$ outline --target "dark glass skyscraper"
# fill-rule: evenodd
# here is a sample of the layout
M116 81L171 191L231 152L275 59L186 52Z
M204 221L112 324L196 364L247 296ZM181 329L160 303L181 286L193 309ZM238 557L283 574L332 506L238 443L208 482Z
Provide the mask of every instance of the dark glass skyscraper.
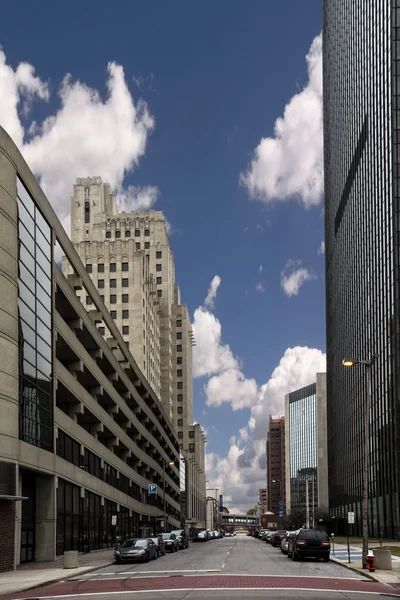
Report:
M400 207L400 0L324 0L323 26L324 129L327 326L327 394L330 511L339 520L347 516L347 511L355 511L354 533L361 533L362 470L363 464L363 409L366 391L365 371L363 367L343 368L341 362L344 357L368 358L373 356L370 422L369 514L371 534L400 537L399 497L400 397L399 251Z

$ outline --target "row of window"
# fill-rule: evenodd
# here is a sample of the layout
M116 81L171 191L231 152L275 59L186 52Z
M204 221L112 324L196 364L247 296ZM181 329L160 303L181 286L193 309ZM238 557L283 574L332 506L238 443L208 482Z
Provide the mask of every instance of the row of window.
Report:
M128 228L126 231L125 229L125 235L126 239L131 237L131 232ZM135 229L134 236L139 238L141 234L139 229ZM121 238L121 230L116 230L115 235L116 238ZM150 235L150 231L149 229L145 229L144 234L147 237L151 236ZM111 231L107 230L106 234L106 238L111 238Z
M105 263L97 263L97 273L105 273ZM129 262L121 262L121 270L126 272L129 271ZM109 263L110 272L117 272L117 264L118 263L114 262ZM93 263L86 263L86 269L88 273L93 273ZM156 251L156 258L161 260L162 256L162 251ZM157 270L161 270L161 264L159 264Z

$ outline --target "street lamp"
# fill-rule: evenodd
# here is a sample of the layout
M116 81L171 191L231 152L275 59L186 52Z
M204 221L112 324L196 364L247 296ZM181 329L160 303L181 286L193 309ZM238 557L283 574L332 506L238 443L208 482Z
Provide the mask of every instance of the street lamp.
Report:
M348 359L343 359L342 364L345 367L364 366L366 371L367 385L366 398L364 404L364 440L363 481L362 512L363 521L362 519L363 542L362 557L362 565L365 570L368 566L367 562L368 548L368 489L369 483L368 479L369 457L369 416L371 401L371 371L374 358L367 360L363 360L347 358Z
M170 460L167 464L167 462L163 460L163 532L167 531L166 530L166 497L165 486L165 473L166 475L165 469L166 465L171 466L169 467L175 466L175 462Z

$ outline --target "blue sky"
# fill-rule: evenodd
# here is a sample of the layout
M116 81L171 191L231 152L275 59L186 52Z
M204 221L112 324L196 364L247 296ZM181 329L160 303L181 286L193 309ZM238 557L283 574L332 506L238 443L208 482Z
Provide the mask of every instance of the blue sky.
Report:
M208 475L211 484L221 487L231 507L241 509L252 505L263 482L263 431L266 415L282 406L284 392L312 381L314 371L323 368L325 345L324 254L318 251L323 240L321 100L317 80L320 75L320 46L312 49L307 71L306 55L321 30L321 6L318 0L273 2L268 0L203 2L70 2L63 4L45 1L38 3L13 2L3 9L0 30L0 122L18 143L67 228L72 184L76 176L99 175L112 183L131 208L153 207L164 211L172 228L171 241L175 256L177 281L192 316L199 305L205 308L195 323L197 362L229 345L228 363L203 364L195 373L206 373L195 379L195 418L207 429ZM254 153L263 138L274 138L274 124L294 97L277 145L263 147L258 157ZM217 275L221 278L213 308L204 304L211 281ZM106 67L110 60L123 69L112 81ZM134 106L136 112L130 134L124 120ZM67 73L71 75L60 98L60 87ZM114 103L107 104L107 96L114 84ZM52 115L55 120L42 127L44 120ZM222 338L212 337L220 325ZM288 278L284 291L282 273ZM211 315L207 325L201 317Z

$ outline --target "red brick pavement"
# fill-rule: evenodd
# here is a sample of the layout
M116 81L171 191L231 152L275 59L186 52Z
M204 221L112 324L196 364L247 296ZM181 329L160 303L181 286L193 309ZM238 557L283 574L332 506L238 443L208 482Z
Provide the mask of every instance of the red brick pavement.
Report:
M116 579L98 578L94 580L74 581L67 581L8 596L2 596L2 600L19 598L24 599L35 599L53 596L72 595L82 595L90 593L106 594L110 592L127 592L147 590L200 589L245 588L283 588L343 591L365 591L389 594L400 597L398 590L375 581L344 578L333 578L268 576L224 575L202 576L134 577Z

